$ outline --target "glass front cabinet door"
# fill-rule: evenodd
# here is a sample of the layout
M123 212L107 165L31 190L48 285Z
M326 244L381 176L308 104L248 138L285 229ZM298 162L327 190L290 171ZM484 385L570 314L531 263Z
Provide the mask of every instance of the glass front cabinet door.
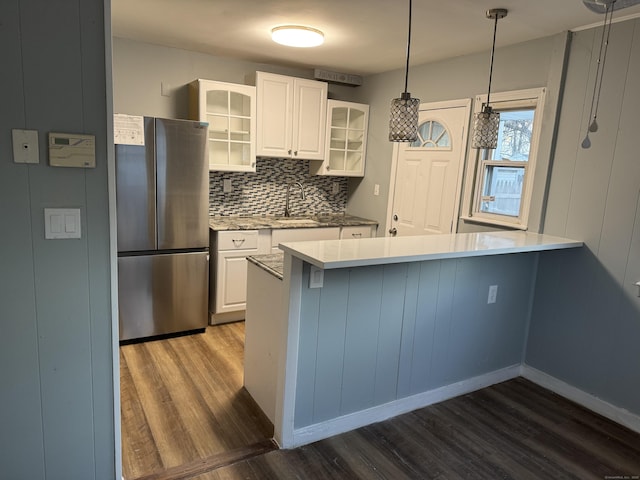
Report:
M209 123L207 152L210 171L227 171L256 172L256 152L255 147L256 125L256 91L254 86L244 85L199 79L189 84L190 106L190 118Z
M349 176L360 177L364 176L369 106L364 104L334 100L328 100L325 158L321 165L312 163L311 167L312 173L320 175Z

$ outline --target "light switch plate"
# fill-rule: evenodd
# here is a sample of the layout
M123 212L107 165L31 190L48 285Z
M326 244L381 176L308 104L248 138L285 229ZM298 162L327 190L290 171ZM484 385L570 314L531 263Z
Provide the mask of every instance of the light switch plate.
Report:
M16 163L39 164L38 132L37 130L27 130L13 129L12 132L13 154L14 162Z
M45 239L76 239L81 237L80 209L76 208L44 208L45 234Z

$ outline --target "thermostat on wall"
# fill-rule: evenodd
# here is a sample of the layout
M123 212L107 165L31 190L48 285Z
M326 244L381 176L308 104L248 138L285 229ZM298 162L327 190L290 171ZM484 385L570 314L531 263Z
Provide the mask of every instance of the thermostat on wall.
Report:
M95 168L95 135L57 133L49 132L49 162L51 166L90 168Z

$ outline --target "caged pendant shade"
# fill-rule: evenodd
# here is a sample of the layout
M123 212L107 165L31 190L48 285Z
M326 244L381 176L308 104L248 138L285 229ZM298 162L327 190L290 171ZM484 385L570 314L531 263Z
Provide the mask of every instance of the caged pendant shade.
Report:
M481 149L495 149L497 145L500 117L499 112L494 112L490 105L490 97L493 67L497 26L498 19L503 18L508 14L507 9L497 8L488 10L486 13L487 18L494 20L493 44L492 44L487 102L482 105L482 110L474 115L473 123L472 144L472 148Z
M405 75L405 86L404 91L399 98L393 99L391 103L390 119L389 124L389 141L396 142L411 142L417 139L418 120L420 100L417 98L412 98L410 94L407 90L408 82L408 74L410 53L411 31L412 5L412 0L409 0L409 17L406 64Z

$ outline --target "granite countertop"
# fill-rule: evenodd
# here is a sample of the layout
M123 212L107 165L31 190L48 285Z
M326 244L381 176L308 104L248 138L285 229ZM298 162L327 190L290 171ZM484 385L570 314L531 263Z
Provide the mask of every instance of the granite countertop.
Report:
M273 254L256 255L247 257L248 261L254 264L281 280L283 279L283 265L284 253L277 253Z
M377 225L376 221L350 215L340 214L322 214L320 215L298 216L293 217L275 216L213 216L209 218L210 229L215 231L234 230L284 229L299 228L336 227L371 225Z

